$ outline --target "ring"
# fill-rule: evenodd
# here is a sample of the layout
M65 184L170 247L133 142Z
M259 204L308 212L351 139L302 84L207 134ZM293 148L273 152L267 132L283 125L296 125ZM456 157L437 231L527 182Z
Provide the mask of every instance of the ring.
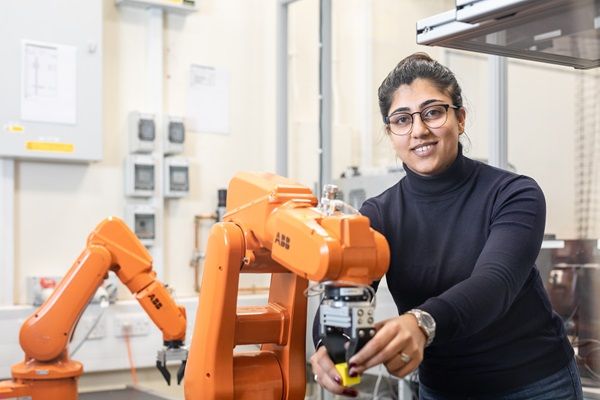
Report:
M314 374L314 378L313 376L315 382L318 382L318 375L316 374Z
M405 353L403 352L401 352L400 355L400 359L406 364L407 364L411 361L411 357Z

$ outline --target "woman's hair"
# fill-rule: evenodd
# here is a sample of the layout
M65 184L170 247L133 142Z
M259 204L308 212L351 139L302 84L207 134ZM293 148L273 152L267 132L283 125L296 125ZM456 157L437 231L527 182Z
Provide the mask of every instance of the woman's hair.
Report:
M458 107L463 107L462 95L462 91L452 71L431 58L428 54L420 52L411 55L401 60L383 81L378 90L379 105L381 114L384 119L389 111L395 91L403 84L410 85L414 80L419 78L428 80L442 92L450 96L454 105Z

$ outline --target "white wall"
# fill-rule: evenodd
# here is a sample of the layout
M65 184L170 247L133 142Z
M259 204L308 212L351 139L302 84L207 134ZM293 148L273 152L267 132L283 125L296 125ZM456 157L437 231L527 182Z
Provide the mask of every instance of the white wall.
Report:
M430 0L408 1L384 0L345 0L332 2L332 39L333 43L332 66L333 75L332 144L333 151L332 170L334 179L350 165L360 165L362 157L361 132L365 132L364 123L369 123L366 129L373 146L372 164L389 166L395 164L395 156L385 137L377 103L377 87L399 60L416 51L426 51L437 59L441 57L442 49L416 45L416 20L453 8L453 0ZM290 175L305 184L311 185L318 180L318 30L318 0L302 0L290 6Z
M374 116L373 121L373 146L374 150L373 163L380 166L397 166L402 164L397 159L385 134L381 117L379 110L376 92L380 84L401 59L417 51L427 52L432 58L442 61L444 49L433 47L421 46L416 44L416 21L425 17L454 8L454 1L421 0L423 1L375 1L373 13L374 17L373 28L374 32L373 47L373 98L372 107Z
M193 243L193 215L215 210L217 189L224 187L237 170L275 170L275 0L200 0L198 12L186 17L169 14L165 19L165 112L182 116L186 107L187 76L192 63L225 68L230 72L231 133L227 135L196 133L187 134L186 153L191 165L191 195L168 203L165 210L165 279L178 295L193 295L193 272L189 265ZM25 302L25 276L40 274L61 276L77 257L93 227L107 215L122 215L126 202L123 192L123 160L127 152L127 113L145 107L144 70L146 30L146 11L133 8L117 9L111 0L104 0L104 160L90 165L18 161L16 165L15 231L16 301ZM373 147L372 164L391 167L397 162L382 128L375 89L399 60L415 51L425 51L439 60L447 60L463 87L468 113L467 131L472 143L468 155L487 159L488 82L486 56L415 45L415 21L453 7L453 0L372 0L370 13L365 14L365 0L338 0L333 2L333 95L333 175L337 177L349 164L357 165L364 159L360 136L366 120ZM509 161L522 173L533 176L544 189L548 203L548 230L565 238L574 236L574 173L573 146L575 73L569 69L513 60L509 64ZM289 49L290 109L290 176L311 187L318 177L318 0L302 0L290 5ZM126 373L86 377L81 384L91 388L104 381L127 383ZM263 284L264 280L246 278L244 285ZM370 52L373 63L362 63ZM370 99L367 113L363 98Z
M166 211L166 279L183 295L193 292L189 262L192 244L192 215L214 210L217 189L225 186L236 170L274 170L274 130L275 8L263 0L241 1L200 1L199 11L187 17L169 14L166 20L165 111L175 115L184 114L189 64L194 63L227 68L231 75L231 134L225 135L192 133L187 136L186 155L191 161L192 191L187 198L168 201ZM36 274L60 275L78 255L89 232L104 217L111 214L122 215L125 204L122 163L127 151L127 113L144 107L145 10L133 8L116 9L112 2L105 0L104 67L104 160L90 165L18 161L16 167L16 296L19 303L25 302L24 277ZM413 2L377 1L372 3L372 76L359 76L356 24L364 21L358 12L363 6L359 0L334 1L334 176L351 164L358 164L361 156L359 133L362 118L356 96L371 96L373 164L390 166L397 162L383 133L375 90L390 69L403 57L417 50L424 50L440 60L444 59L443 49L416 46L414 42L414 21L446 8L449 1L425 1ZM521 172L535 177L546 191L550 211L558 208L562 212L549 214L549 230L567 236L574 234L571 227L573 186L574 72L566 68L510 60L509 65L509 161ZM290 6L290 176L310 186L317 180L318 78L318 0L302 0ZM487 159L488 102L486 56L448 50L448 65L455 71L464 91L468 113L467 132L471 140L470 156ZM373 93L366 93L360 79L371 82ZM559 113L562 118L548 118Z
M165 211L165 279L182 295L193 293L193 273L189 265L193 243L193 215L216 209L217 188L227 187L229 178L238 170L274 170L274 74L275 68L274 5L261 0L247 1L201 1L198 12L187 17L169 14L165 19L165 112L182 116L186 108L186 92L190 63L226 68L230 74L230 96L231 132L227 135L188 133L185 154L189 158L191 167L191 194L185 198L168 202ZM123 160L127 153L127 115L132 110L143 110L146 104L145 89L146 11L140 8L116 8L112 1L104 0L104 158L102 162L86 165L18 161L16 177L16 260L17 302L25 302L24 277L37 274L60 275L68 268L84 246L86 237L96 224L109 214L122 216L126 202L123 192Z
M570 68L545 65L539 63L514 61L509 64L509 115L509 147L508 152L510 162L514 164L518 172L534 177L544 191L547 204L547 217L546 232L555 234L559 237L576 238L575 207L575 146L576 116L575 107L577 71Z
M553 233L562 238L575 238L576 233L575 214L575 134L576 124L575 115L576 81L578 72L571 68L514 59L508 59L508 161L519 173L533 177L545 193L547 205L547 217L546 232ZM467 112L466 131L470 139L470 146L466 147L467 155L474 158L488 159L489 103L490 105L488 82L488 55L448 50L448 65L455 73L464 93Z

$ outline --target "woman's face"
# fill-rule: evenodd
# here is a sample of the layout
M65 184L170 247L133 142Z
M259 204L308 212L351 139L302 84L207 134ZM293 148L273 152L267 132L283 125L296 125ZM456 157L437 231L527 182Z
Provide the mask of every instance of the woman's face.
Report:
M450 166L457 156L459 135L464 131L465 119L465 113L464 109L455 110L449 107L447 114L447 120L443 125L437 128L430 128L424 124L418 114L413 115L413 124L411 133L401 136L393 134L388 130L388 134L392 142L393 147L400 159L414 172L421 175L433 175L438 174ZM394 94L391 106L388 115L399 110L411 113L421 111L426 107L438 104L453 104L449 96L441 92L428 80L418 78L409 85L401 85Z

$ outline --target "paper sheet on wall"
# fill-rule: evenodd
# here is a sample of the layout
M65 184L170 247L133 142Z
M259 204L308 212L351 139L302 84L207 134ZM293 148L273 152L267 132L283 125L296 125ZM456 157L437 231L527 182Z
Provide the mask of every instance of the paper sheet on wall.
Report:
M74 46L61 45L27 40L22 40L21 96L21 119L30 121L49 122L68 124L76 124L77 120L76 96L77 80L76 56L77 50Z
M225 70L207 66L196 65L192 64L190 70L190 78L189 82L186 121L187 129L194 132L229 133L229 73Z

